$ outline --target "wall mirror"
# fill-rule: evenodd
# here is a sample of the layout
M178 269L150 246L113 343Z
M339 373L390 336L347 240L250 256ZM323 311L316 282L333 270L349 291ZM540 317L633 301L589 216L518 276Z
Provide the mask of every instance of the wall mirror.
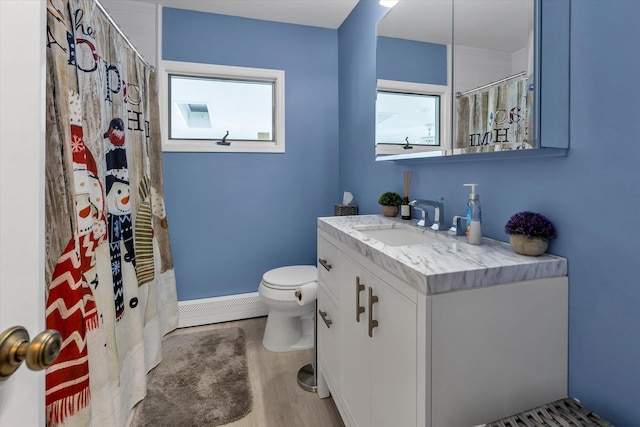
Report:
M542 0L400 0L377 24L377 63L378 95L376 103L376 160L395 160L467 154L538 150L542 148L540 126L540 92L545 83L539 66L543 41L540 31L542 18L552 14L554 36L548 33L547 38L561 36L561 42L549 50L550 65L544 76L555 88L563 87L567 97L561 96L555 101L566 101L567 108L560 115L568 114L568 79L568 58L568 28L568 1L560 1L542 11ZM556 127L561 119L557 116L549 122L550 128ZM566 149L553 141L548 146ZM392 94L395 102L388 101ZM547 0L546 5L555 3Z

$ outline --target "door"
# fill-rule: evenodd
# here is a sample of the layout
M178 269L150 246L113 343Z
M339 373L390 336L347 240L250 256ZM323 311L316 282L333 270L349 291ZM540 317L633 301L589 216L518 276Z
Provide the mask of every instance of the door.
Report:
M368 335L368 300L367 291L371 274L360 265L343 254L342 256L343 266L339 278L340 294L339 298L342 342L341 349L342 355L340 375L340 392L349 413L346 416L351 418L344 424L361 427L371 427L371 372L370 339ZM361 310L357 310L359 306Z
M0 0L0 331L19 324L27 329L31 338L44 329L45 322L44 303L44 81L45 0ZM0 426L20 425L27 427L44 426L44 373L29 371L24 364L10 378L0 383Z
M369 285L378 300L371 308L372 319L378 321L378 325L372 332L373 337L370 341L371 370L371 426L416 426L417 402L417 333L416 304L391 286L372 274Z

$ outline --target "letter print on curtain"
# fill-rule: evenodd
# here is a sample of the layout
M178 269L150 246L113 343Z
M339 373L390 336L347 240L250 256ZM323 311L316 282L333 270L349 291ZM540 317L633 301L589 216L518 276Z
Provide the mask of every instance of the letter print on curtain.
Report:
M46 396L47 424L51 426L125 425L132 408L146 394L146 373L160 362L162 336L177 326L177 298L163 197L162 168L155 73L141 61L92 0L51 0L47 4L46 193L46 325L61 332L63 343L59 359L46 370Z
M457 118L456 135L454 148L463 148L471 152L493 151L497 146L502 150L525 149L533 148L532 138L529 134L532 124L533 115L529 113L532 107L533 93L528 88L528 81L526 77L512 80L457 98Z

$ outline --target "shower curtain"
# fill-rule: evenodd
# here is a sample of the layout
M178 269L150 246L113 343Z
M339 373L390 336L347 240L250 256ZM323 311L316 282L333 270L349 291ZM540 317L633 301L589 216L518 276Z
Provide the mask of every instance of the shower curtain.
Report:
M147 372L160 362L162 336L177 326L177 297L163 198L162 165L158 115L156 74L140 58L92 0L49 0L47 4L46 159L46 325L61 332L63 343L59 358L46 371L46 419L49 426L121 426L127 423L133 406L145 396Z
M532 104L533 94L528 88L527 78L523 77L505 82L461 97L457 99L457 129L454 149L464 149L468 152L476 152L533 148L532 137L529 133L533 128L531 121L533 116L530 112Z

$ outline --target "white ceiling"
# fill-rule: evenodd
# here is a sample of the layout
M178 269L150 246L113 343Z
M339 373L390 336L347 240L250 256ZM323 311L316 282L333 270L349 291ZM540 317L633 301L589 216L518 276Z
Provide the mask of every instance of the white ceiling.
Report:
M340 26L358 2L358 0L132 0L150 3L156 3L168 7L193 10L205 12L264 20L287 23L336 29Z
M533 19L533 0L456 0L455 15L456 28L455 44L512 52L526 46ZM340 26L358 2L358 0L129 0L150 3L158 3L168 7L272 21L336 29ZM451 43L452 0L401 0L381 20L378 29L380 34L388 36L444 44Z
M453 36L455 44L473 47L490 49L506 52L514 52L528 45L529 33L533 27L533 0L456 0L452 8L452 0L400 0L378 23L378 33L385 36L443 44L452 44L451 20L455 20L455 32Z

